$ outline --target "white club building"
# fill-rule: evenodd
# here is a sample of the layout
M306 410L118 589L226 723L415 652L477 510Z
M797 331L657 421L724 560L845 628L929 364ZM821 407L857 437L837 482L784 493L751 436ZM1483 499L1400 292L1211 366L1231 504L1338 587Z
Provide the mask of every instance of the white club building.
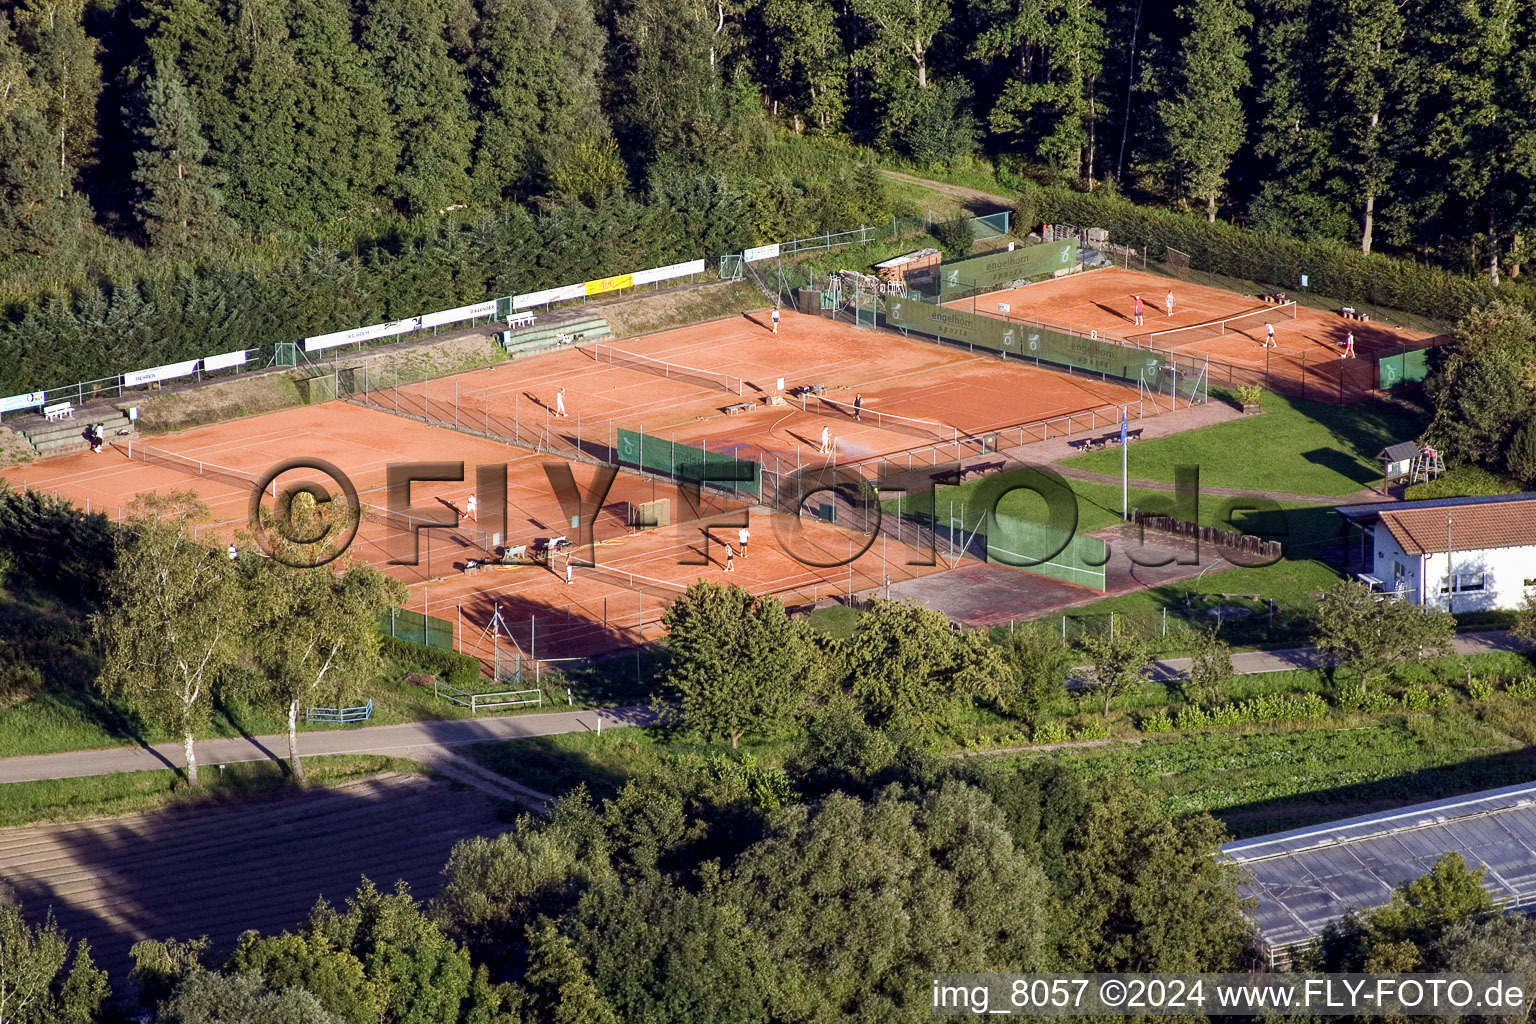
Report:
M1338 507L1338 511L1352 529L1348 546L1359 578L1387 592L1397 592L1412 603L1458 612L1516 609L1527 594L1536 594L1536 491L1507 495L1364 504Z

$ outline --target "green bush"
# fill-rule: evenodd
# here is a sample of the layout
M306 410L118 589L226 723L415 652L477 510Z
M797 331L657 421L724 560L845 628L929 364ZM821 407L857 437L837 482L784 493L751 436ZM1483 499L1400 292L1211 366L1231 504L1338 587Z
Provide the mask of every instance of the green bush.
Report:
M1038 725L1033 729L1032 742L1042 744L1060 743L1066 740L1067 735L1065 727L1060 722L1046 722Z
M1178 709L1175 719L1176 728L1187 731L1207 728L1212 722L1212 716L1198 706L1191 705Z
M1471 496L1488 496L1514 493L1520 490L1519 486L1479 467L1461 466L1450 470L1433 480L1411 485L1405 489L1405 500L1416 500Z
M1469 696L1473 701L1480 702L1488 700L1494 692L1494 687L1491 681L1481 678L1473 678L1467 686Z
M1510 683L1506 688L1506 692L1516 698L1527 700L1536 699L1536 677L1526 677Z
M385 657L393 659L406 671L419 671L436 676L448 685L467 690L473 690L478 684L481 666L477 659L452 651L444 650L390 637L385 636L381 638L381 650Z
M1301 275L1309 276L1308 291L1346 301L1365 302L1443 320L1453 320L1499 296L1527 308L1536 307L1536 290L1521 280L1495 286L1489 281L1378 253L1366 255L1341 243L1303 240L1276 233L1255 231L1155 207L1137 205L1121 198L1014 180L1021 192L1018 208L1020 224L1056 223L1107 229L1112 240L1140 249L1145 246L1151 259L1162 262L1172 247L1190 255L1192 268L1270 284L1288 291L1298 288Z
M1137 723L1140 731L1146 734L1157 734L1166 733L1174 729L1173 721L1166 710L1159 709L1140 716Z
M970 255L974 244L974 236L968 219L957 219L934 225L930 232L939 242L946 260L956 260Z
M1417 687L1407 689L1401 696L1400 702L1404 709L1411 712L1422 712L1429 709L1431 702L1429 693L1424 689Z
M1258 385L1246 384L1239 385L1234 389L1238 402L1243 405L1256 405L1260 404L1263 393L1262 387Z
M1071 732L1071 740L1079 741L1103 739L1109 737L1109 728L1106 722L1096 719L1078 727Z
M1377 712L1386 710L1394 704L1392 698L1385 694L1367 689L1363 684L1352 688L1340 691L1336 697L1336 703L1342 709L1352 711Z

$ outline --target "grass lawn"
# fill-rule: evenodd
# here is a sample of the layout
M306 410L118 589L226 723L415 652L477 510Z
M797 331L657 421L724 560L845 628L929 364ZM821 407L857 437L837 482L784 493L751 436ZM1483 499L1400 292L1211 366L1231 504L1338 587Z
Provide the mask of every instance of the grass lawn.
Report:
M0 784L0 827L46 822L74 821L90 817L119 815L170 806L243 799L274 794L292 784L283 766L276 762L253 762L226 766L223 770L204 766L198 789L189 789L179 773L169 770L143 771L74 778ZM418 763L389 757L361 755L336 755L305 758L309 786L324 786L389 771L418 774L424 770Z
M1175 435L1135 443L1127 449L1131 478L1172 482L1176 465L1198 465L1202 485L1343 498L1380 483L1380 465L1375 456L1389 444L1417 439L1425 424L1424 418L1400 406L1383 402L1341 407L1264 394L1264 413ZM1122 455L1117 448L1066 459L1063 465L1099 473L1120 474Z

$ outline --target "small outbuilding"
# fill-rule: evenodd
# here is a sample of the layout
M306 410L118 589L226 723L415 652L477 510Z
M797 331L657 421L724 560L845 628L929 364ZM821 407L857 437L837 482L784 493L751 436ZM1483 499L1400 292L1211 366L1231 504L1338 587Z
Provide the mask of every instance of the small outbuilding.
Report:
M1392 445L1382 450L1377 457L1383 463L1384 489L1395 482L1408 480L1413 472L1413 466L1420 453L1419 446L1412 441Z

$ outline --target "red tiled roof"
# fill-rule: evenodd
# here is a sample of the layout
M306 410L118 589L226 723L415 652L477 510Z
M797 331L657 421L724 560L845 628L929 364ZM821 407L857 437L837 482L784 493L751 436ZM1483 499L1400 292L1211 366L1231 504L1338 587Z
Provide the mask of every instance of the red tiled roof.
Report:
M1536 545L1536 500L1517 501L1446 508L1429 508L1382 512L1379 519L1406 553L1417 554L1480 550ZM1446 525L1448 514L1450 518L1449 532Z

